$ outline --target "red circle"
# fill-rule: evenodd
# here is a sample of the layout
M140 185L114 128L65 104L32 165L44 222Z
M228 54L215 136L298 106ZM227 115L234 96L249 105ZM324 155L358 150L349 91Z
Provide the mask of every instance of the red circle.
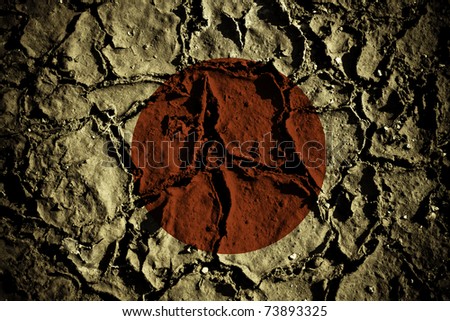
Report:
M214 59L191 66L173 76L150 97L148 105L142 110L134 131L131 156L136 169L135 180L137 192L147 201L146 208L159 221L162 228L179 240L202 250L225 254L242 253L259 249L278 241L289 233L304 219L316 202L325 174L325 138L320 120L304 93L286 77L279 73L272 65L240 59Z

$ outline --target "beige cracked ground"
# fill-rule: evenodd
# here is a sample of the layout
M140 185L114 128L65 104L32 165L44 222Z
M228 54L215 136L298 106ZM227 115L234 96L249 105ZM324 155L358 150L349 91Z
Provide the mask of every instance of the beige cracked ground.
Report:
M0 299L50 300L230 300L387 300L450 299L449 250L449 38L449 5L444 1L355 1L349 0L325 1L215 1L211 0L171 1L86 1L6 1L1 2L1 76L0 289ZM124 158L137 118L146 100L170 75L200 60L232 57L269 62L301 87L317 108L326 133L328 153L327 173L317 208L287 237L261 250L237 255L216 255L196 250L172 238L153 221L133 190L133 179Z

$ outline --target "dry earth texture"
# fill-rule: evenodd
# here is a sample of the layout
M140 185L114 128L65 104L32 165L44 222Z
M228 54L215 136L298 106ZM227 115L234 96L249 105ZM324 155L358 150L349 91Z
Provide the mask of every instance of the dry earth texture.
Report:
M0 298L10 300L312 300L450 300L449 247L449 121L449 1L379 0L268 1L198 0L70 1L4 0L1 4L1 47L0 266ZM235 255L206 253L179 242L158 226L136 194L126 157L136 120L150 95L172 74L201 60L232 57L268 62L302 88L317 109L327 137L327 173L316 207L290 235L261 250Z

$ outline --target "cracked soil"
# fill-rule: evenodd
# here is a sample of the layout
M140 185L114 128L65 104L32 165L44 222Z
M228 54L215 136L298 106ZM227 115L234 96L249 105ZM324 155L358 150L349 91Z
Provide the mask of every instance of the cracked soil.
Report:
M228 0L109 0L5 0L0 3L1 114L0 119L0 299L5 300L426 300L450 300L449 246L450 128L449 88L450 12L448 1L366 0L275 0L238 1ZM194 64L216 58L237 58L262 62L275 68L303 90L315 109L324 129L327 151L327 166L322 188L309 215L284 238L258 250L237 254L198 250L167 233L148 210L150 201L137 193L130 162L130 144L137 121L154 92L173 75ZM240 194L257 200L260 194ZM294 201L283 206L297 206Z

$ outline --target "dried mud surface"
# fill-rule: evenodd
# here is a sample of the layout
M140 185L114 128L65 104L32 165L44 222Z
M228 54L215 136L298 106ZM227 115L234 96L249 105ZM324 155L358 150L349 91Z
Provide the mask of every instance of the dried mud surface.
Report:
M223 254L237 254L258 250L274 243L289 234L316 205L325 172L325 138L319 117L300 88L270 65L248 60L227 58L208 60L194 65L173 76L152 95L146 108L142 110L134 130L131 156L133 163L131 170L135 173L135 186L151 217L166 231L182 242L201 250Z
M444 1L325 1L218 1L208 0L98 1L94 0L20 1L5 0L1 4L1 61L0 252L0 298L10 300L96 300L100 299L151 300L383 300L450 300L449 247L449 53L449 5ZM319 113L327 143L327 171L316 207L295 230L279 241L260 250L237 255L211 254L181 243L158 226L136 194L126 155L138 116L155 90L175 72L202 60L233 57L270 63L302 88Z

